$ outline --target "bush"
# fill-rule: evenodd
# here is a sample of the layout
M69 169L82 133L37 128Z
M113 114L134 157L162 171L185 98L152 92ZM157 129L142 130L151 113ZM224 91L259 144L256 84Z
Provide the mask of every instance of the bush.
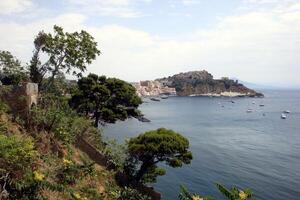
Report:
M17 199L41 199L40 190L40 182L43 178L43 175L37 173L32 171L35 167L35 159L38 155L34 148L33 142L27 138L19 138L15 136L7 136L0 133L0 186L2 193L0 194L0 198ZM1 196L4 192L5 196Z
M103 150L103 152L109 160L110 164L111 163L115 166L120 169L123 168L127 156L126 151L126 146L124 145L118 144L116 140L110 140L108 141L107 141L105 146Z
M17 171L21 170L25 170L29 168L33 162L37 155L37 151L34 150L34 146L33 141L27 138L19 138L15 136L6 136L2 134L0 134L0 168L6 171L7 172L14 173Z
M149 200L152 199L148 196L140 193L140 192L135 189L127 187L126 187L121 191L120 195L117 200Z
M69 160L64 159L64 167L58 172L57 176L59 180L59 182L65 185L71 185L76 184L76 182L87 176L91 176L95 174L94 163L76 164Z

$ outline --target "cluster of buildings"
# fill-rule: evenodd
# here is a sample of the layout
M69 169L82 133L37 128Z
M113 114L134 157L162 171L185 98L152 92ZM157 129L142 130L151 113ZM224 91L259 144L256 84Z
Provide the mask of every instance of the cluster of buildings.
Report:
M133 83L131 84L136 88L137 92L137 93L140 97L151 96L169 95L171 96L176 95L176 91L175 88L170 87L162 85L159 81L139 81L141 82Z

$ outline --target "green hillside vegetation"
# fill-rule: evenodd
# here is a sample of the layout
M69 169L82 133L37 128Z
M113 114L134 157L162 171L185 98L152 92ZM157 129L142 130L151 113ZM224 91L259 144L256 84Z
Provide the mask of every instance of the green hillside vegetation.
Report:
M83 73L100 52L93 37L84 31L71 33L67 33L60 27L54 25L54 34L41 31L34 40L34 49L31 61L25 66L8 51L0 51L0 80L2 84L0 88L0 199L14 200L18 199L39 200L45 199L54 200L60 199L81 200L147 200L158 194L144 185L155 182L157 177L165 174L166 170L158 166L159 162L172 167L179 167L192 162L192 153L189 149L189 141L179 133L163 128L142 133L136 137L130 139L124 146L112 141L105 141L98 125L140 116L142 114L137 107L142 103L133 86L122 80L93 74L83 77ZM11 99L7 98L8 94L14 94L14 89L29 81L37 83L39 87L38 103L30 105L21 111L17 108L26 102L27 97L17 94ZM228 190L224 187L221 191L230 199L236 199L236 195L242 193L237 189ZM201 199L186 190L180 197L188 199ZM65 79L65 74L72 74L79 77L78 81L69 81ZM42 56L47 59L44 63L40 60ZM88 150L82 146L82 142L88 146Z

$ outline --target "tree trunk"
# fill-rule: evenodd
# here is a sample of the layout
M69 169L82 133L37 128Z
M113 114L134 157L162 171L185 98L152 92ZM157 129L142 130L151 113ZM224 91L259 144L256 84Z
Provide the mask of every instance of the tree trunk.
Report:
M135 178L135 181L138 183L140 183L141 180L145 173L146 174L148 170L148 168L153 164L149 162L143 162L143 163L140 168L140 169L137 174Z
M95 113L94 116L95 116L94 127L98 128L99 120L100 118L99 113Z

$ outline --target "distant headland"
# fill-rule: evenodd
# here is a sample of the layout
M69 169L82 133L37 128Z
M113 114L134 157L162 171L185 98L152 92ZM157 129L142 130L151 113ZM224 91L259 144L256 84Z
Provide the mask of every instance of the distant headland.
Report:
M231 97L263 97L264 95L252 89L247 88L247 87L235 80L230 79L226 77L219 79L214 79L212 75L203 69L202 71L193 71L182 73L176 74L172 76L157 79L153 81L141 81L138 83L133 83L133 84L137 91L138 95L143 97L148 96L172 95L183 96L211 96L216 97L220 96Z

